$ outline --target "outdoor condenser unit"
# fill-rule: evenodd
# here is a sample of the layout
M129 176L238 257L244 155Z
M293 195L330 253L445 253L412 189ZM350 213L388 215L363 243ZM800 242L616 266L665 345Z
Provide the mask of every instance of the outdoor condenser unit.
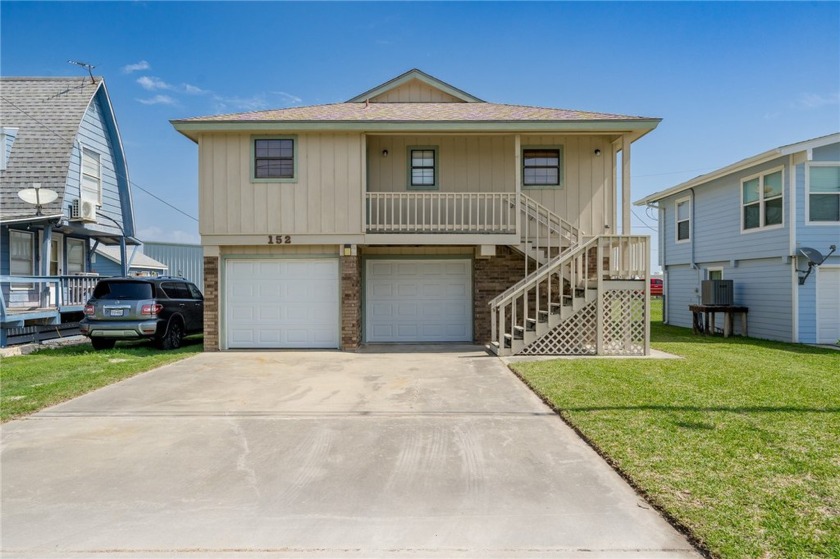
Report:
M703 280L701 283L701 300L703 305L732 305L734 288L733 280Z

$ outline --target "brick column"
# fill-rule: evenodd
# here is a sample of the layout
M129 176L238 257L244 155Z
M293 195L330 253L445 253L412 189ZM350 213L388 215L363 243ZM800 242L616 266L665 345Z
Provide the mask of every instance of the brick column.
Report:
M218 329L219 323L219 257L204 257L204 351L208 352L213 351L219 351L219 333Z
M474 324L474 342L484 344L488 343L492 340L491 329L491 316L489 302L494 298L519 281L523 279L525 267L523 256L504 246L497 246L497 256L485 259L478 258L474 259L473 282Z
M341 278L341 349L345 351L354 351L359 347L361 338L361 290L360 257L356 256L340 256Z

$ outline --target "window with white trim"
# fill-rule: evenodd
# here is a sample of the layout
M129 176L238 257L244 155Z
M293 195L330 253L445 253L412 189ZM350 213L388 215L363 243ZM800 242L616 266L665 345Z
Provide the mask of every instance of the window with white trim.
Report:
M808 222L815 223L840 222L840 165L817 165L812 163L808 167Z
M690 240L691 220L691 213L690 198L686 198L675 201L676 239L676 243L685 242Z
M410 146L408 151L409 163L409 188L416 189L434 189L438 187L437 177L438 175L438 159L437 148L433 146Z
M67 239L67 273L70 274L84 272L85 256L85 242L80 239Z
M82 199L92 201L101 206L102 201L101 162L100 154L83 146L82 150L81 183L81 187Z
M781 225L783 221L783 172L781 168L765 173L749 177L741 182L742 198L742 230L744 231Z
M30 276L34 275L33 241L34 237L33 233L29 232L9 230L9 239L10 275L15 276ZM31 289L33 284L12 284L12 289Z
M707 268L707 280L724 280L723 273L723 268Z

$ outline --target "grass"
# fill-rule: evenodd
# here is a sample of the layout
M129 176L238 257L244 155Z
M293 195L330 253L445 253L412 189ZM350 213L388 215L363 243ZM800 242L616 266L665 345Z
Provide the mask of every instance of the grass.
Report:
M202 338L185 338L183 347L173 351L159 351L149 342L120 342L113 350L95 351L89 343L53 349L44 349L28 355L1 358L0 363L0 422L15 419L156 367L185 358L202 350Z
M518 363L512 367L598 450L663 512L688 531L696 543L717 558L840 557L840 351L744 338L707 338L691 335L691 330L661 325L661 302L657 302L652 327L652 347L684 358L667 360L589 359Z

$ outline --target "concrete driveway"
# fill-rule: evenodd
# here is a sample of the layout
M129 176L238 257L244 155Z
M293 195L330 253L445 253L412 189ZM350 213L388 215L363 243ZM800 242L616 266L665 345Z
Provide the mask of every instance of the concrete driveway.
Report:
M592 451L498 361L473 346L379 348L356 354L333 352L233 352L202 355L138 376L2 427L2 557L482 557L698 557L689 544L651 509Z

